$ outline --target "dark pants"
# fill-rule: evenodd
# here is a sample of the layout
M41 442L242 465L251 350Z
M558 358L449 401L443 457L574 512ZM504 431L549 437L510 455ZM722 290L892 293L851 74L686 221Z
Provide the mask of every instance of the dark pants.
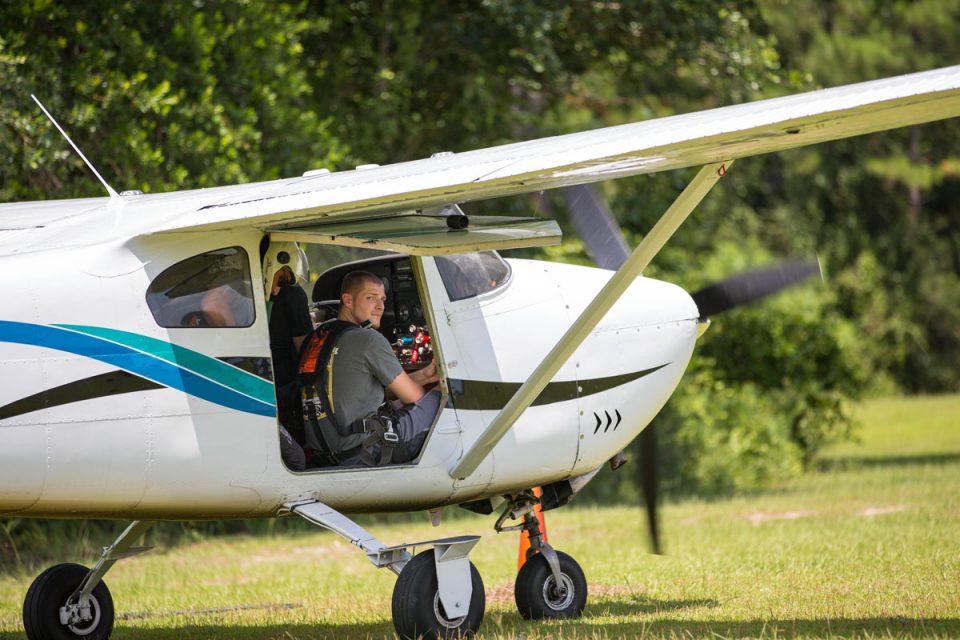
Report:
M279 429L281 456L285 464L290 470L297 471L301 471L305 469L306 463L305 454L303 448L294 439L284 426L280 424Z
M284 462L289 469L296 471L303 471L306 465L305 454L301 444L303 440L303 426L298 409L297 385L295 381L277 388L277 404L281 455Z
M441 397L439 390L434 390L425 394L417 402L405 405L396 411L394 415L394 428L397 433L399 441L394 447L389 464L403 464L411 461L418 456L439 409ZM364 464L359 453L346 460L341 461L341 466L352 466ZM369 452L374 460L380 460L380 445L375 445Z
M399 441L393 451L392 463L404 463L413 460L419 453L440 407L441 394L439 390L433 390L427 393L416 402L404 406L396 412L396 420L395 428L398 433Z

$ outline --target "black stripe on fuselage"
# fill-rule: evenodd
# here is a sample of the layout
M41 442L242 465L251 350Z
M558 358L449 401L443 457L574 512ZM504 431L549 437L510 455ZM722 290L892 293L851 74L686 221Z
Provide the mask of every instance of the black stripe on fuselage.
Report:
M5 419L39 410L76 402L113 395L164 388L162 385L122 370L117 370L51 388L0 407L0 419Z
M0 407L0 420L9 418L40 410L81 401L116 395L165 388L163 385L124 370L115 370L48 389ZM257 357L223 357L218 359L272 382L272 375L270 359Z
M162 385L125 371L117 370L51 388L0 407L0 420L9 418L39 410L91 399L127 393L160 389ZM449 378L450 393L449 404L460 410L501 410L520 387L520 383L468 380ZM668 365L664 364L650 369L614 376L577 381L550 382L531 405L536 406L561 402L602 392L636 380ZM268 380L272 378L269 358L226 357L220 359Z
M499 382L455 379L451 378L449 383L452 405L458 410L501 410L521 386L520 382ZM665 364L653 368L614 376L576 381L559 381L549 383L534 401L531 406L545 405L593 395L628 383L650 374L666 366Z

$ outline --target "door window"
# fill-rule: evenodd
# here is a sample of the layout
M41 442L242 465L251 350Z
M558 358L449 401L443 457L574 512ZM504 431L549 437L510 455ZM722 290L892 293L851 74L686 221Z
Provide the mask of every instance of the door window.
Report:
M193 256L170 267L157 276L149 286L146 296L148 305L155 319L160 326L169 328L246 327L253 324L255 315L249 264L246 252L240 247L228 247Z

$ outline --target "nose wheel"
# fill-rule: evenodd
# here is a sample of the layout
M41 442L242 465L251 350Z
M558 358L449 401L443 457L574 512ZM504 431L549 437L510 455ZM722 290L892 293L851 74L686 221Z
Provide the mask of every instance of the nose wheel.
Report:
M581 616L587 601L587 584L585 574L577 562L570 555L555 550L545 539L545 532L534 510L539 498L531 492L525 492L513 498L495 525L495 531L521 530L527 534L529 548L526 552L526 560L518 572L514 589L516 605L522 617L529 619L577 618ZM507 519L516 520L522 518L522 524L511 526L503 526Z
M587 585L585 575L576 561L564 552L555 552L559 565L559 579L555 576L545 556L541 551L528 559L518 573L515 583L515 601L521 616L527 619L577 618L582 615L586 603L587 593Z

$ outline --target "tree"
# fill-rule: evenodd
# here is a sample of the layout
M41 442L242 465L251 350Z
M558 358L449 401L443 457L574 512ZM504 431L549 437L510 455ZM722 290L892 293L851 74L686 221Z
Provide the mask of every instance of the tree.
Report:
M956 151L960 137L960 123L954 119L782 154L780 191L767 200L776 208L793 201L793 212L816 230L816 245L821 248L838 288L836 308L849 319L856 317L873 374L911 392L953 390L960 386L960 372L955 363L960 344L960 219L958 207L960 160ZM784 63L807 72L809 86L841 84L954 64L960 51L960 2L859 0L845 3L762 2L762 13L779 43Z
M339 146L328 130L328 122L305 107L310 89L300 65L301 38L308 25L299 16L299 8L286 3L271 3L269 12L258 2L210 3L140 3L129 0L109 5L44 1L0 4L0 23L4 26L0 49L0 80L3 84L0 147L8 160L1 169L0 199L4 201L99 195L103 191L28 97L32 91L38 95L115 188L154 191L202 187L289 175L337 161Z

